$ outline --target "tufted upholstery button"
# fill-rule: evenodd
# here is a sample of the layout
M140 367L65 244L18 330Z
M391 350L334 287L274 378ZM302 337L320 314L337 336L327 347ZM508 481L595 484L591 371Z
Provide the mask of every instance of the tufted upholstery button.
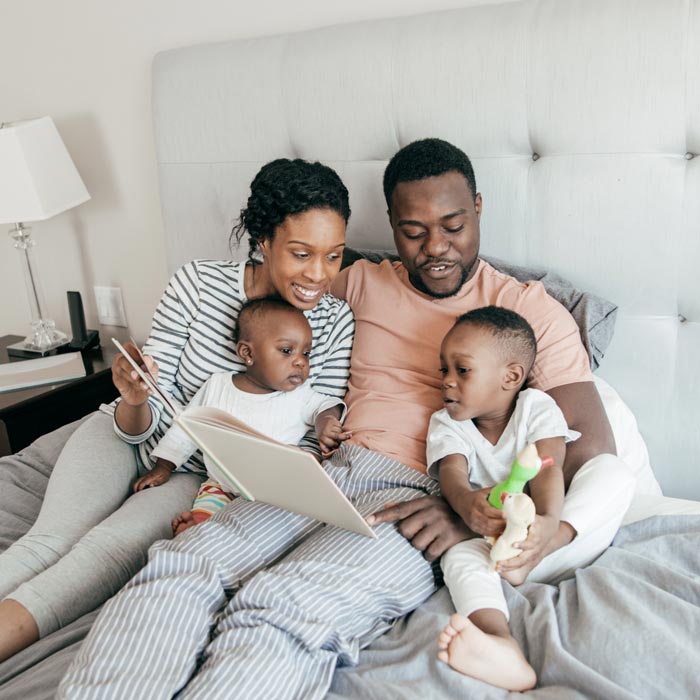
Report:
M537 161L540 157L539 154L535 153L532 154L532 159L533 161Z
M690 160L694 158L695 156L695 154L688 152L684 156L686 160Z
M678 314L678 319L680 323L684 323L687 322L687 318L683 315L682 314Z

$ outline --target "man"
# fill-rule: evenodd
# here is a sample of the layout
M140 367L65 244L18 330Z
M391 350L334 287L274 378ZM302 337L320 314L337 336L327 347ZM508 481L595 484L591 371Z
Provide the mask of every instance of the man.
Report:
M258 503L237 499L205 523L173 540L159 542L149 551L149 563L104 609L60 687L58 697L168 698L179 692L182 698L324 698L337 664L355 663L360 648L426 599L436 588L431 562L452 545L470 536L470 531L440 497L425 471L424 442L430 413L440 407L439 345L457 313L483 304L471 295L471 285L488 269L478 259L480 202L467 156L445 142L430 140L410 145L397 154L386 169L385 190L401 264L357 265L340 276L334 289L349 300L358 320L347 401L349 411L346 426L354 435L325 465L326 471L377 528L375 541ZM531 323L534 306L542 309L546 328L540 327L541 359L532 376L557 399L571 425L591 437L566 459L570 475L592 454L612 450L612 439L573 320L536 285L519 285L497 273L492 285L506 288L504 294Z
M598 454L616 454L613 435L590 371L588 360L573 319L558 303L548 297L539 283L523 285L496 271L478 258L482 201L468 156L452 145L439 139L427 139L410 144L395 155L384 173L384 191L400 264L356 265L340 274L333 286L334 294L349 301L357 322L348 400L350 409L345 425L358 443L425 471L425 434L430 413L443 407L440 398L439 345L457 316L471 309L492 304L507 306L523 315L536 330L539 354L527 385L548 392L561 408L569 426L583 435L568 447L564 469L567 488L579 467ZM445 552L447 541L459 536L459 526L440 497L424 497L389 508L375 516L373 523L399 521L399 529L431 562ZM358 377L372 390L362 422L357 420L357 403L363 401L363 386L358 386ZM399 421L411 403L413 421L402 429ZM386 364L392 376L386 391L381 390ZM391 368L405 368L407 363L413 370L408 376ZM410 318L398 311L410 305Z

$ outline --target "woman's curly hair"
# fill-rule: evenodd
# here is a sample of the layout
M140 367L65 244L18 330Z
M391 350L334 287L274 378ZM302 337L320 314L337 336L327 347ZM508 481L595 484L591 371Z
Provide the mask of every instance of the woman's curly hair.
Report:
M350 215L348 191L340 178L333 169L318 162L313 163L300 159L280 158L265 164L256 175L251 185L251 192L245 208L241 210L239 220L231 232L230 243L235 240L239 245L246 232L249 240L249 260L254 261L261 241L273 239L275 230L288 216L305 212L314 209L330 209L341 215L347 225Z

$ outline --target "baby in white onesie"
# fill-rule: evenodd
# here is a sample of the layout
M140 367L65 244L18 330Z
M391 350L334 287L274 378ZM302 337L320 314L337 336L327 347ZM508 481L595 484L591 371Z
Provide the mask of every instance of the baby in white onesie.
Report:
M565 494L563 467L567 442L578 439L580 434L569 429L561 411L550 395L535 389L522 390L535 358L537 346L532 328L521 315L501 307L489 306L461 315L443 341L441 349L442 395L444 408L431 416L427 441L427 472L439 480L442 494L476 536L452 547L442 558L443 573L457 612L440 636L438 657L460 672L509 690L523 691L534 687L537 675L508 629L509 614L501 584L501 576L515 586L526 580L553 581L594 560L612 541L631 497L629 474L620 461L605 454L590 460L578 470ZM491 568L488 541L477 535L499 536L506 525L501 511L486 501L491 487L507 478L513 460L528 443L533 443L541 456L552 456L555 465L543 468L528 486L537 514L525 541L515 544L522 553Z
M246 302L239 312L234 337L237 353L246 366L246 373L223 372L212 375L193 397L188 406L212 406L228 412L260 432L282 443L295 445L314 427L324 456L331 454L349 434L344 432L341 423L345 408L342 400L316 392L307 381L312 340L312 331L302 311L279 299L263 298ZM154 468L135 483L135 491L167 482L173 470L185 463L198 448L178 425L173 425L165 434L151 454L157 460ZM207 479L201 486L191 511L184 512L173 521L174 535L206 519L229 502L231 497L213 479ZM205 454L205 466L209 458Z

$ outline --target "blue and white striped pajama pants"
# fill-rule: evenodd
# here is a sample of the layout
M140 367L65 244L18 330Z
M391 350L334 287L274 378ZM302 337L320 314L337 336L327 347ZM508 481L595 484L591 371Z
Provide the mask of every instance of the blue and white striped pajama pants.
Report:
M207 521L172 540L161 541L150 547L148 564L104 608L59 688L57 698L143 699L172 698L304 699L324 698L337 664L354 664L360 648L389 628L394 620L418 607L435 589L434 569L391 523L377 526L377 541L269 506L238 498ZM389 503L437 493L437 484L428 477L386 457L357 446L345 444L325 464L326 470L365 517Z

